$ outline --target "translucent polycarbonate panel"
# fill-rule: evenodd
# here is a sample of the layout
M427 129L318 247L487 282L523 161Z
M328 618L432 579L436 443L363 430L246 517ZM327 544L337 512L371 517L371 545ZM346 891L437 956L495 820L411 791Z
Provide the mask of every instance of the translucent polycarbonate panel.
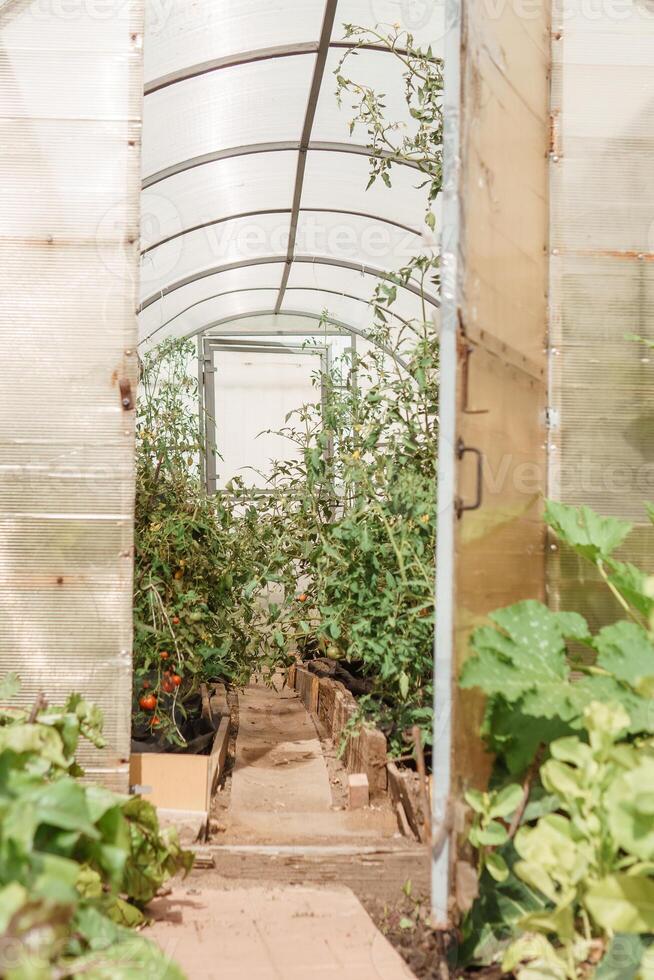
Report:
M169 237L203 224L220 222L242 214L291 208L299 153L289 152L265 153L224 159L200 166L176 175L143 192L141 202L142 211L141 244L144 250Z
M400 166L394 168L391 174L392 186L390 190L379 180L366 190L370 174L370 162L366 156L347 153L308 152L302 198L302 209L333 209L339 211L361 212L395 222L421 233L423 227L425 208L425 190L419 186L423 181L419 173L412 168Z
M290 232L290 214L265 214L233 220L211 225L186 234L163 244L145 254L141 266L141 293L144 300L170 285L198 272L209 269L218 269L238 263L251 264L270 256L286 257Z
M293 140L300 141L308 92L315 63L315 55L305 55L229 68L180 83L147 96L144 101L143 174L147 176L200 155L250 144Z
M132 45L132 51L120 53L106 52L103 74L94 73L93 69L97 64L95 51L69 52L65 72L58 52L33 48L9 49L0 67L0 114L4 117L45 120L94 118L96 122L113 120L116 100L121 100L129 114L138 107L130 101L136 76L130 70L130 62L139 67L140 52ZM72 76L89 79L89 84L77 86L74 91L67 92L67 80ZM25 84L25 78L30 78L30 84Z
M343 24L349 24L372 28L378 27L380 33L387 34L395 29L411 33L414 37L414 43L426 48L431 44L434 55L442 56L445 31L445 0L339 0L333 37L336 41L344 37Z
M300 213L297 224L296 245L295 250L298 255L329 257L340 261L353 262L387 272L397 271L403 267L421 250L422 242L419 235L373 218L350 214L312 211ZM282 225L279 219L275 225Z
M215 352L215 416L217 460L217 484L220 489L236 476L240 476L248 486L270 489L267 479L275 459L299 458L302 450L290 440L276 433L290 424L286 419L287 415L307 403L320 401L320 388L316 388L313 378L320 369L320 358L317 354L301 353L228 352L223 350Z
M569 0L557 13L553 27L566 26L553 42L553 111L556 124L553 135L552 178L553 214L551 276L552 334L552 393L556 425L551 434L551 495L569 504L590 504L595 510L632 521L637 526L621 551L621 557L654 571L653 534L641 503L654 495L653 441L652 437L654 364L648 347L626 338L631 333L654 340L654 260L652 153L654 149L651 80L654 67L654 13L643 5L622 6L616 16L608 6L589 18L581 0ZM552 601L562 607L579 609L597 627L621 614L602 584L564 550L551 552L549 571Z
M256 50L318 41L324 12L324 0L304 0L300 3L289 4L275 0L236 0L220 3L214 2L192 3L187 0L171 0L167 2L148 0L146 23L145 72L146 83L165 75L191 66Z
M287 288L283 310L310 311L320 316L324 313L337 320L362 329L368 329L372 323L368 304L362 301L339 295L324 293L317 290L293 287Z
M96 239L100 248L125 241L127 229L138 230L138 199L132 196L117 199L114 188L127 178L139 180L139 134L137 126L133 125L133 140L125 140L125 123L70 120L11 118L11 107L0 120L0 227L2 235L32 238L39 241L56 240ZM0 80L0 88L12 87L12 81L5 74ZM134 85L133 104L136 112L140 90ZM15 175L21 173L20 186L16 186ZM42 165L44 155L48 161L47 169Z
M213 324L229 322L229 318L260 309L273 310L279 290L271 288L259 290L255 293L247 291L226 294L195 306L182 316L175 319L149 338L149 343L157 343L168 337L194 336L203 332Z
M316 290L322 292L355 296L369 302L372 298L379 279L371 273L367 274L354 270L316 263L297 263L293 264L289 278L289 286ZM397 291L397 298L393 306L394 311L406 319L423 319L423 307L419 297L401 286Z
M404 95L403 66L401 61L385 52L362 50L348 62L345 74L354 81L385 95L384 101L386 118L401 127L414 131L417 125L409 113ZM359 123L350 138L349 131L350 121L355 114L352 109L353 97L346 95L343 99L343 104L340 109L335 96L336 82L333 74L343 54L343 50L331 49L327 58L324 77L315 117L312 138L319 141L354 142L365 146L368 142L367 128Z
M158 299L139 314L139 334L142 341L157 331L163 337L168 324L176 320L189 323L191 330L197 323L194 312L199 304L203 307L197 315L208 323L219 318L220 303L223 297L236 293L246 296L250 294L249 302L254 306L261 305L257 297L260 290L273 290L277 295L281 282L283 261L278 263L235 269L200 279ZM175 326L175 332L185 332L182 324L178 322Z
M13 0L1 0L0 5L0 26L3 37L3 45L14 54L18 51L28 49L46 52L93 52L103 55L110 53L125 55L125 33L137 34L137 45L141 46L143 26L135 12L133 4L115 0L86 0L80 3L63 1L23 3Z
M22 678L21 702L29 706L41 689L52 704L61 703L70 691L78 691L104 709L107 746L103 751L81 746L80 759L90 775L117 789L127 791L131 704L131 611L134 466L133 411L137 375L135 306L138 269L138 217L142 4L131 0L113 18L94 17L93 4L70 5L59 15L54 5L18 4L0 12L0 179L3 197L0 222L0 334L3 339L3 380L0 396L0 676L14 669Z
M589 147L592 154L600 153L607 140L600 137L585 138L571 137L565 140L565 165L553 169L552 186L554 201L553 221L554 227L552 243L555 248L592 253L598 251L645 253L654 251L654 212L643 206L643 201L654 201L654 169L649 166L654 152L654 136L644 139L639 143L621 135L615 142L613 153L589 171L588 161Z

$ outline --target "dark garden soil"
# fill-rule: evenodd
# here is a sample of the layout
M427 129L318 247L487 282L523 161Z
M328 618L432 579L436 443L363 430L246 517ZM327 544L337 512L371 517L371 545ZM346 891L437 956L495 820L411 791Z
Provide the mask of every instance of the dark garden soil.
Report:
M429 905L427 898L419 899L411 895L403 894L395 904L389 904L364 894L359 897L376 926L401 955L418 980L487 980L500 980L507 977L498 966L465 970L451 969L447 966L443 943L456 942L456 937L446 937L432 928L428 921Z

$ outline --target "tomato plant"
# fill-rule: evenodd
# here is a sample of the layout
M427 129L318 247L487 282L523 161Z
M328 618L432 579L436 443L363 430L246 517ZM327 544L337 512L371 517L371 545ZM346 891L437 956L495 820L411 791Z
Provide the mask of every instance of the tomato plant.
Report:
M200 714L200 685L211 679L239 683L247 681L256 659L257 635L250 627L254 601L243 589L249 578L248 563L242 560L243 542L240 525L225 500L207 497L200 482L199 465L202 449L197 430L197 384L190 367L195 351L190 341L168 341L144 356L137 413L137 485L135 523L134 642L134 736L141 739L153 737L151 712L157 707L157 741L184 746L192 732L192 720Z

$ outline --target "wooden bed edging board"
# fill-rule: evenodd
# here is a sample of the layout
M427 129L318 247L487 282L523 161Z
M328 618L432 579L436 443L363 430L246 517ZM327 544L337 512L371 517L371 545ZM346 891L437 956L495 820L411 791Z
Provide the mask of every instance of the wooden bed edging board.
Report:
M130 787L140 786L139 794L158 808L208 814L214 790L224 769L229 739L230 717L224 715L219 723L210 755L196 755L173 753L138 753L130 755Z
M353 696L340 682L327 678L320 678L301 667L297 666L289 670L289 685L296 690L307 709L329 734L335 743L340 743L348 725L357 713L357 703ZM387 742L382 732L370 726L361 726L355 734L349 735L343 757L345 767L349 773L363 773L367 775L372 799L386 793L388 788L387 763Z
M403 771L393 762L388 759L386 738L380 730L366 726L357 734L349 737L343 760L348 772L366 773L372 797L389 794L395 807L400 831L407 837L422 841L424 837L422 807L417 781L419 777L412 771ZM320 678L299 665L294 665L288 671L288 685L297 692L310 714L327 731L334 742L339 743L350 720L355 715L357 708L356 700L343 684L330 678Z

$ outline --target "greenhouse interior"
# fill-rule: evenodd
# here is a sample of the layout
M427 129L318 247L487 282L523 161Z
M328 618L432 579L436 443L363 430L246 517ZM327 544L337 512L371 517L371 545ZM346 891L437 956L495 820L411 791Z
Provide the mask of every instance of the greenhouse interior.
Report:
M654 3L641 0L0 0L2 386L0 395L0 976L13 980L185 980L428 979L654 980Z

